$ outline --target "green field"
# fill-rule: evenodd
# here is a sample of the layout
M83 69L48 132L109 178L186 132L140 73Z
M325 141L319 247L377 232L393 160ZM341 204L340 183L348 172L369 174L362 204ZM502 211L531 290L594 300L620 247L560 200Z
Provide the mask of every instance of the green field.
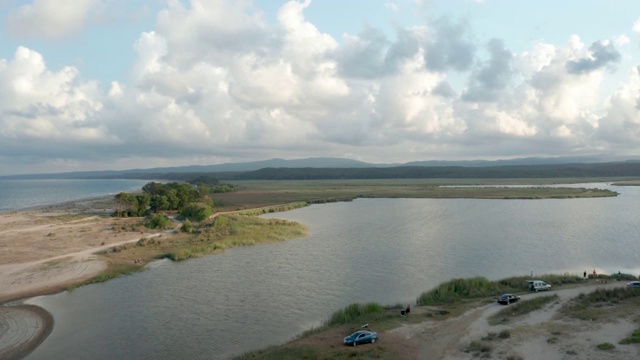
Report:
M319 180L237 181L231 182L239 191L215 195L216 211L243 209L295 202L319 203L337 201L348 201L358 198L452 198L513 199L560 199L617 196L616 192L610 190L564 187L543 187L543 185L597 181L593 179L430 179L386 179L382 180ZM523 187L506 187L509 185L515 185Z

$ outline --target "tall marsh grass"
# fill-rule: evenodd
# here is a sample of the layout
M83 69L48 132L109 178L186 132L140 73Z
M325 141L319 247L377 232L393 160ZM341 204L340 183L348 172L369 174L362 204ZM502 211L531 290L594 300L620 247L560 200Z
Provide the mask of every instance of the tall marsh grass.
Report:
M363 320L367 322L371 321L371 318L378 318L384 314L384 306L374 302L368 302L370 303L362 304L355 303L349 305L343 309L334 312L327 322L327 326L333 326L353 323L354 322Z
M506 291L506 288L498 283L490 281L483 277L466 278L454 279L443 283L434 289L421 294L417 300L417 305L432 305L458 302L464 299L469 299L480 298L490 296L495 296Z
M193 230L192 234L184 240L173 243L170 249L157 257L162 258L168 258L175 261L184 260L223 251L229 248L255 245L259 243L274 243L296 238L300 238L306 236L306 227L299 223L278 219L264 219L252 216L232 215L217 216L212 223L199 226Z

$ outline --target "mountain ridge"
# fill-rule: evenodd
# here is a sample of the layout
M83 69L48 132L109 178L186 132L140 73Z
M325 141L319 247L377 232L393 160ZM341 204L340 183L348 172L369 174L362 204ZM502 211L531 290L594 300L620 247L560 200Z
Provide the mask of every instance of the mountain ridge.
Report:
M580 157L556 157L552 158L534 157L494 160L438 160L414 161L403 163L371 163L345 158L323 157L315 157L289 160L280 158L248 162L230 163L207 165L192 165L172 167L161 167L140 169L84 171L59 173L14 175L0 176L0 179L61 179L114 178L121 176L129 178L134 174L189 173L215 173L256 171L267 168L275 169L282 168L381 168L404 167L484 167L534 165L588 164L610 162L640 162L640 160L628 159L611 160L611 157L597 156L582 156Z

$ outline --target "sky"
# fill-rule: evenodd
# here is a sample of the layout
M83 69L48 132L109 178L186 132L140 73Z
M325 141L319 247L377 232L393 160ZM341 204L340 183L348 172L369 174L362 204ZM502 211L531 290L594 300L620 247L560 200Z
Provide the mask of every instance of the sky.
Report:
M640 2L636 0L289 0L0 0L0 175L219 164L280 158L337 157L376 163L399 163L424 160L490 160L528 157L595 156L640 159Z

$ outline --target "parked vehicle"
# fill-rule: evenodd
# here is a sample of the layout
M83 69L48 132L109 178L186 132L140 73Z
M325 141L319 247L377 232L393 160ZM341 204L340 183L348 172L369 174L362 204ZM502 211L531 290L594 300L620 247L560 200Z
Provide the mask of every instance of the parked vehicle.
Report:
M378 340L378 336L376 332L364 330L360 330L355 332L352 334L344 338L344 345L355 346L359 344L370 343L374 343Z
M520 297L516 295L512 294L502 294L497 300L498 303L500 304L507 305L511 303L516 302L520 300Z
M529 291L535 291L535 292L539 291L550 290L552 286L548 284L541 280L531 280L527 282L529 283L528 287Z
M632 281L627 283L627 287L638 288L640 288L640 281Z

